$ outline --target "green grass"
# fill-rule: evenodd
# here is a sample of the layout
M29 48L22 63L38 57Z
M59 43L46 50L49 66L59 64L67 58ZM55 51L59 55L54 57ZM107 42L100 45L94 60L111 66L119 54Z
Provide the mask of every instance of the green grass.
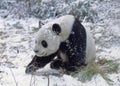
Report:
M78 79L79 80L83 82L91 80L94 75L99 74L104 78L102 79L105 79L108 83L113 82L111 79L109 79L108 75L107 77L108 74L117 73L118 69L118 68L120 64L118 61L109 60L103 59L102 59L97 62L90 65L79 68L77 71L71 74L73 77L77 77Z

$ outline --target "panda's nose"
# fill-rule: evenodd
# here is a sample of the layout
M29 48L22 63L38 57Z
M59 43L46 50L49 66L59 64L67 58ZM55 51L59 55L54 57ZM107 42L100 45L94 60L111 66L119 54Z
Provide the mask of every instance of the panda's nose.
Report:
M38 50L34 50L35 53L40 52Z

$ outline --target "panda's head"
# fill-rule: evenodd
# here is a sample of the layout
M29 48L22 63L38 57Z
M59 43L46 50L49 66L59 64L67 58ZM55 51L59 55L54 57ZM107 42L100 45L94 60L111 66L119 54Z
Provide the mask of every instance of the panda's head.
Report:
M62 42L66 40L70 34L70 33L72 29L73 24L75 19L74 16L70 15L65 15L67 16L63 16L57 19L53 20L53 21L46 24L42 26L38 32L38 33L35 40L35 44L34 51L36 55L41 57L42 56L47 56L52 54L58 51L59 47L61 43Z
M60 42L61 44L61 37L59 35L61 32L61 26L60 28L59 24L55 23L56 24L53 24L51 28L52 28L52 30L48 29L41 29L39 30L37 36L36 34L35 44L34 51L36 55L41 57L42 56L46 56L51 55L51 54L56 52L59 48Z

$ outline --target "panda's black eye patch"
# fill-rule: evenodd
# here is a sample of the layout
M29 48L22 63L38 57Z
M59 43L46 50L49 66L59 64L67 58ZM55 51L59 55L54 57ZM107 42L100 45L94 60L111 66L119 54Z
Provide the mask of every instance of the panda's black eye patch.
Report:
M61 26L60 28L59 24L53 24L52 28L53 32L55 32L58 36L61 31Z
M44 40L42 41L41 42L42 46L45 48L47 48L48 45L46 41Z

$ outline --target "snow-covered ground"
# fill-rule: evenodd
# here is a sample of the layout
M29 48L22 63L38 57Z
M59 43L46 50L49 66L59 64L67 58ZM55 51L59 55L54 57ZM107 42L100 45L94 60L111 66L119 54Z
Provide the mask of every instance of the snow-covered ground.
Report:
M58 72L49 68L49 64L44 68L37 71L38 72L34 75L29 74L25 74L25 69L27 65L31 60L34 54L32 50L34 45L34 40L35 36L38 26L38 21L40 20L33 18L21 19L21 20L9 18L1 18L0 16L0 86L48 86L48 80L49 82L49 86L111 86L98 74L99 75L94 75L91 81L81 82L69 75L64 74L60 76L51 74L54 72L54 73L58 73ZM111 0L103 0L107 2L102 5L104 3L97 3L93 5L97 8L98 8L99 14L100 19L105 19L97 23L88 23L84 22L83 24L86 28L91 29L91 33L92 33L94 38L95 38L97 52L96 54L96 58L103 58L115 60L120 60L120 11L120 1L118 0L113 1L113 3L108 2ZM108 74L109 78L114 81L110 84L113 86L120 86L120 69L118 69L118 73L110 74ZM44 75L41 73L46 73L46 76L42 76Z

